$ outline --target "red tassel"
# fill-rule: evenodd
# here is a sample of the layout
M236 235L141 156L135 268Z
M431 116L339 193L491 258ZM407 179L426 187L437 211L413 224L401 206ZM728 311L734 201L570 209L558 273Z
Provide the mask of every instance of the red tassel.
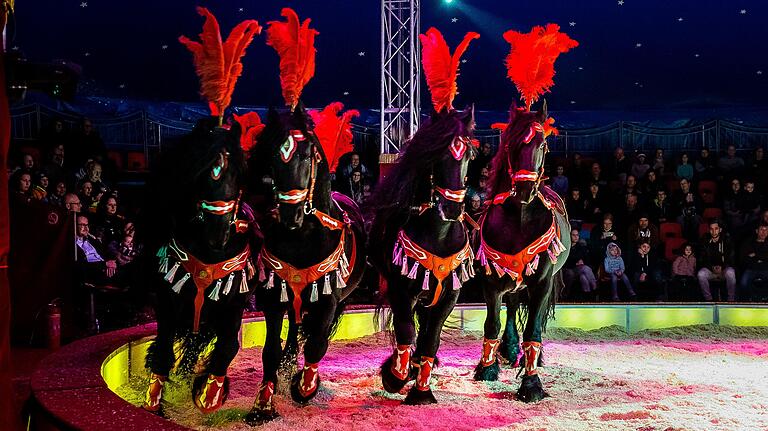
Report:
M351 124L352 118L359 116L358 110L348 110L339 117L344 105L340 102L334 102L326 106L322 111L314 110L310 111L309 113L315 125L314 131L322 147L331 172L336 170L340 157L344 154L353 151Z
M301 25L296 12L289 8L283 8L280 15L286 18L286 22L274 21L268 22L267 37L267 44L276 50L280 58L280 77L282 92L286 105L294 109L298 103L303 88L314 75L315 67L315 58L314 37L319 34L316 30L308 28L311 20L307 18Z
M229 106L235 85L242 72L242 65L240 61L247 47L256 35L260 33L262 28L256 20L246 20L237 25L223 44L217 19L205 8L199 6L196 11L202 16L206 18L200 38L201 42L193 41L183 35L178 40L192 52L197 73L201 83L201 95L208 101L212 116L223 117L225 109Z
M578 46L578 42L572 39L566 34L559 31L560 27L555 24L548 24L544 27L536 26L528 33L520 33L511 29L504 33L504 38L511 46L510 52L506 58L507 75L515 84L529 111L532 103L537 101L541 95L548 91L554 85L553 78L555 73L554 63L560 54L567 52L572 48Z
M253 111L240 116L234 115L235 120L240 124L242 130L241 133L241 146L243 151L247 152L256 145L258 136L261 134L266 125L262 123L259 114Z
M471 40L479 38L479 34L475 32L468 32L462 41L457 47L453 55L450 54L449 48L441 33L436 28L432 27L426 33L419 36L422 44L422 63L424 67L426 80L432 96L432 102L436 112L440 112L444 109L451 110L453 101L457 92L456 80L458 73L459 60L468 47Z

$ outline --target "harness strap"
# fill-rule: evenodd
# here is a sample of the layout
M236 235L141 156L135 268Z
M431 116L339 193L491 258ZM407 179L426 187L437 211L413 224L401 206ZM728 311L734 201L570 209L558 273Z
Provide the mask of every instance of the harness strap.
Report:
M461 203L465 200L467 189L454 190L442 188L436 185L435 184L434 188L438 193L446 199L454 202Z

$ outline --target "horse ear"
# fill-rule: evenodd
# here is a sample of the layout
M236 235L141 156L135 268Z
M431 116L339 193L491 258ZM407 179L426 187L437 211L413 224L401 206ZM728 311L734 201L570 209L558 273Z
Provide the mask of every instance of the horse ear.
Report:
M542 124L547 120L548 116L547 102L544 98L543 101L542 107L539 113L539 119Z
M517 115L518 111L517 103L514 100L511 104L509 114L509 123L513 123Z

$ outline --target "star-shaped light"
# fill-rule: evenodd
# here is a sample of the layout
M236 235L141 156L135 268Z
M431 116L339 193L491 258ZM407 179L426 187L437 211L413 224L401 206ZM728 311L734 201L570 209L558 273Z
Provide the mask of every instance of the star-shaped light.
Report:
M359 51L357 55L360 57L361 57L365 56L365 52L363 51L360 52Z
M240 7L238 10L238 12L244 12L244 8Z
M454 16L451 20L452 23L456 23L458 20L459 19L455 17Z
M579 65L578 70L583 70L583 68L584 67L580 66Z
M635 82L634 85L636 86L640 85L639 82Z
M345 96L349 95L349 92L348 91L344 91L343 94Z
M127 86L124 84L120 84L119 87L121 89L123 89Z
M684 20L684 18L682 17L680 17L676 20L679 22L685 21Z
M700 56L701 55L697 53L693 55L695 56L693 57L699 58Z
M164 50L168 49L169 46L167 44L163 44L162 46L161 44L161 49Z
M617 2L619 6L623 5L624 3L624 1L622 0L618 0L618 2Z
M637 43L636 42L635 47L638 48L642 47L642 43Z
M461 63L466 63L467 61L467 59L463 59L462 58Z
M755 73L758 75L762 75L763 73L763 71L761 70L759 70Z
M576 22L571 21L570 23L569 21L569 25L572 27L575 27L576 23Z
M740 12L740 14L745 15L747 12L747 10L745 9L741 9Z
M572 101L571 99L570 104L574 104L577 102L573 100Z
M81 2L80 5L81 8L84 8L88 6L88 3L84 1L85 2Z
M88 57L92 54L89 52L85 52L84 55L86 57Z

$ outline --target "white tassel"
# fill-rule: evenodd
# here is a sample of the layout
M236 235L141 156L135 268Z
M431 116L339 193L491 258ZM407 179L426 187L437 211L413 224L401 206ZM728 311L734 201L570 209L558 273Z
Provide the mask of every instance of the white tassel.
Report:
M182 287L191 276L191 274L187 273L172 286L172 289L175 293L179 294Z
M505 272L496 262L493 262L493 266L497 273L500 278L504 276Z
M332 290L330 282L330 273L326 273L324 276L324 283L322 295L330 295L332 292Z
M167 273L168 271L169 259L168 257L164 257L160 259L160 264L158 272L161 273Z
M532 269L535 270L538 268L539 260L539 256L537 253L534 258L530 264L532 264Z
M247 274L247 280L251 279L256 275L256 271L250 259L249 259L246 264Z
M552 250L548 248L547 251L549 258L552 264L556 264L557 262L557 257L553 252Z
M455 270L453 271L452 272L452 279L453 287L452 285L453 290L459 290L461 287L461 283L458 276L457 275Z
M216 283L214 288L208 296L208 298L214 301L218 301L219 299L219 294L221 287L222 283L222 279L218 279Z
M317 302L318 300L318 286L316 281L313 281L312 286L312 288L310 296L310 302Z
M288 302L287 285L285 281L286 280L281 280L281 291L280 302Z
M481 247L476 258L478 260L479 260L482 266L487 266L488 264L488 262L483 248Z
M470 278L474 278L475 274L475 271L473 261L470 260L465 262L468 272Z
M165 274L164 278L166 282L172 283L174 278L177 271L180 266L180 262L176 262L170 270Z
M565 249L565 247L564 245L558 237L555 237L553 242L556 247L556 254L558 255L562 253Z
M402 258L402 264L401 271L401 275L406 276L407 276L409 271L408 266L408 261L407 256L404 255Z
M347 287L347 285L343 278L338 270L336 272L336 288L338 289L342 289L346 287Z
M342 253L340 257L338 265L341 270L341 272L344 277L348 277L349 275L349 263L346 257L345 253Z
M467 268L467 266L471 264L471 261L467 262L467 260L460 265L461 269L461 276L460 278L462 283L463 283L467 282L470 278Z
M398 264L401 260L403 250L399 243L396 243L393 252L393 264Z
M422 285L422 290L429 290L429 284L430 270L425 270L424 277Z
M240 286L239 293L248 293L249 291L249 287L247 281L247 275L245 270L243 270L242 273L242 277Z
M470 256L469 258L470 260L474 260L475 259L475 255L473 250L470 246L469 251Z
M410 279L416 279L418 271L419 265L419 263L417 262L415 262L408 274L407 277Z
M233 283L233 279L235 275L234 272L231 272L228 277L223 290L222 289L222 294L227 296L231 289Z
M266 277L264 265L260 255L257 260L258 272L258 282L262 282L266 280Z
M275 275L273 271L270 271L267 284L266 287L266 289L270 289L274 287L274 275Z
M535 271L534 267L533 269L531 262L526 265L525 275L528 276L532 275Z

